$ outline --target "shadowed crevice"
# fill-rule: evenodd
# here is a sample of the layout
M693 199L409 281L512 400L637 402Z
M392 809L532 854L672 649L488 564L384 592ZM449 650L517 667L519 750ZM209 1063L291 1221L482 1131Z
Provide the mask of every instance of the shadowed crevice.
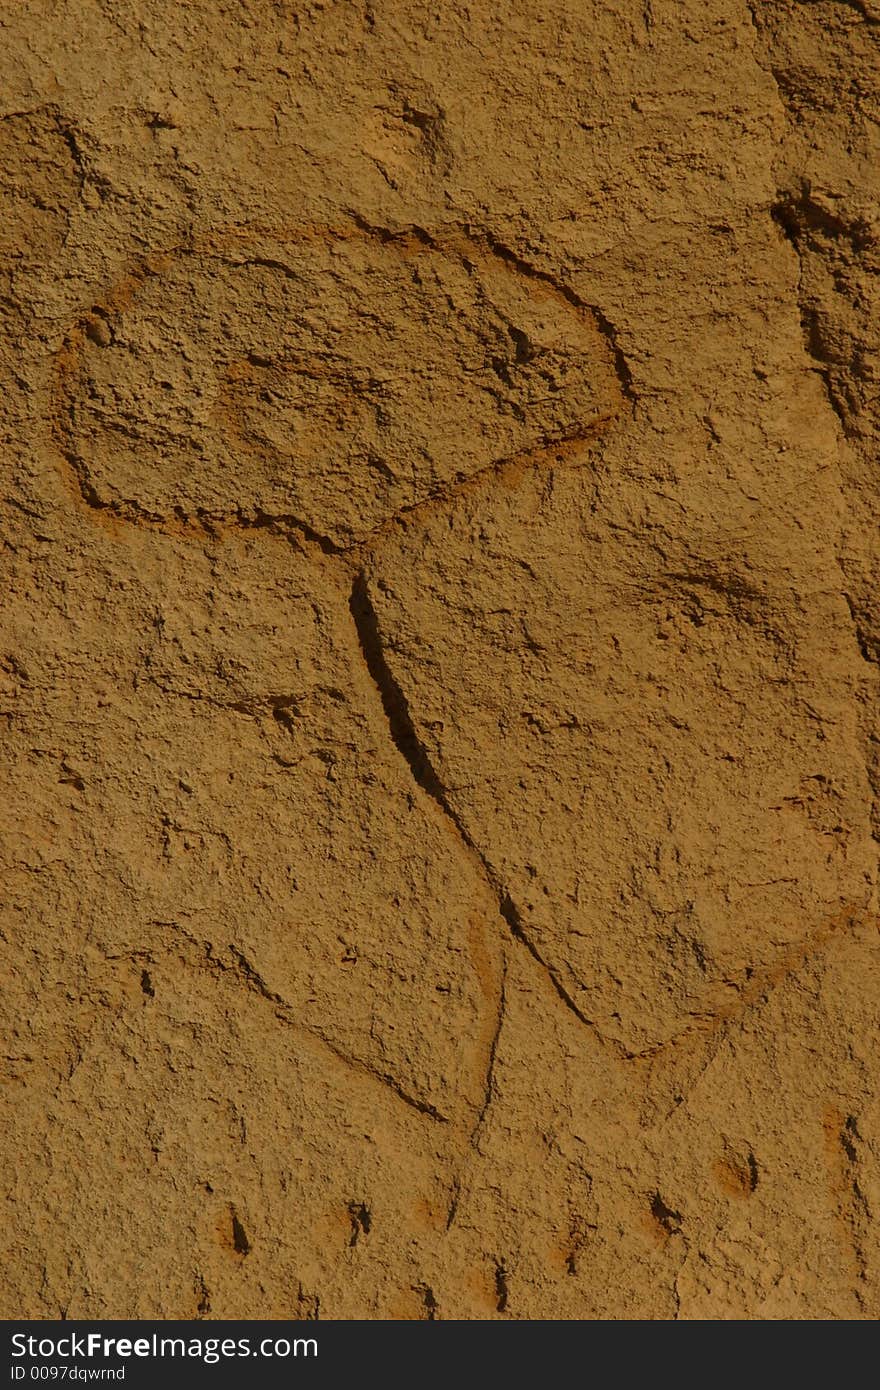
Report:
M458 833L472 847L445 795L443 788L418 737L406 698L387 665L376 613L369 597L365 575L361 570L353 581L349 604L365 665L379 693L393 742L408 766L415 781L438 805L455 826Z

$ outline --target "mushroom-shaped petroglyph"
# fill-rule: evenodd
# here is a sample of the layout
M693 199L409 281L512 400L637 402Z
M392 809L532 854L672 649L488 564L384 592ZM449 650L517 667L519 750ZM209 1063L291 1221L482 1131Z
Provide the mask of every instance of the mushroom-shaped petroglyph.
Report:
M364 567L365 553L388 527L453 503L459 493L521 469L574 459L620 415L627 388L610 331L599 314L567 289L481 236L463 230L383 232L353 225L341 230L233 229L141 260L78 319L58 356L55 432L80 504L127 526L186 534L268 526L320 546L346 595L356 644L374 686L375 709L416 782L453 832L497 924L486 941L473 925L461 949L477 981L484 1018L473 1060L474 1094L463 1098L462 1132L475 1133L491 1092L495 1050L504 1010L504 949L512 934L570 1004L556 974L528 939L501 882L454 811L426 755L386 659ZM377 1061L369 1040L344 1052L351 1065L370 1067L407 1102L442 1120L426 1089Z

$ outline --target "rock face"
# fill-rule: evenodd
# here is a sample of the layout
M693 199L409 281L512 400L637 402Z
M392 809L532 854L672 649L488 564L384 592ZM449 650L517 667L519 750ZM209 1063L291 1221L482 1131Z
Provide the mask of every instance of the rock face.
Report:
M4 604L0 649L4 754L2 948L5 1317L870 1318L880 1316L880 945L876 893L880 823L880 7L865 0L515 0L510 4L119 0L78 8L28 0L0 16L0 372Z

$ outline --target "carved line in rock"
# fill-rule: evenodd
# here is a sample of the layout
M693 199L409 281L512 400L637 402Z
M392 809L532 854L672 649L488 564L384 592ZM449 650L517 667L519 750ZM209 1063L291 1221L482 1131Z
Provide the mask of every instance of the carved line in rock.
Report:
M639 1052L627 1052L623 1054L627 1060L648 1061L694 1040L704 1040L733 1024L737 1023L754 1008L760 1007L771 994L812 959L823 953L841 936L861 930L880 929L880 918L861 907L849 905L818 926L804 938L784 949L773 964L760 971L744 971L737 980L723 981L736 991L736 998L727 1006L694 1017L694 1021L665 1042Z
M165 955L176 952L185 963L195 969L200 969L218 977L228 977L271 1005L279 1022L317 1043L325 1052L360 1076L369 1078L388 1090L408 1108L441 1124L450 1124L450 1118L424 1099L409 1092L396 1077L352 1056L340 1048L321 1031L305 1024L298 1018L292 1005L269 986L247 957L235 945L229 945L225 956L218 953L212 941L198 939L178 922L152 921L150 927L172 929L176 937L162 946ZM137 963L154 963L161 952L151 946L127 956ZM113 961L118 958L110 955L107 960Z
M419 739L407 700L388 664L377 616L370 598L365 574L361 571L354 579L349 605L365 665L379 693L392 741L406 763L415 782L439 807L459 842L487 885L497 905L499 918L508 933L527 950L534 963L538 965L564 1004L584 1024L598 1033L593 1022L582 1013L557 972L548 964L529 937L510 895L486 857L479 849L464 823L453 807L425 748ZM494 1060L493 1045L487 1077L487 1090L491 1082L491 1065ZM503 987L499 992L499 1011L503 1002Z

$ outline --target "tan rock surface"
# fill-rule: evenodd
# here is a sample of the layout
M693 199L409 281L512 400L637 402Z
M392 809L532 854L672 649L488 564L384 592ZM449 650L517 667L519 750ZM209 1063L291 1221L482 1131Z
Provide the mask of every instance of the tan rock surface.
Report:
M29 0L0 14L0 280L4 605L0 651L4 753L2 924L4 1236L0 1305L6 1317L870 1318L880 1315L880 946L876 892L880 822L880 524L878 287L880 8L866 0L581 0L430 6L408 0L109 1L83 7Z

